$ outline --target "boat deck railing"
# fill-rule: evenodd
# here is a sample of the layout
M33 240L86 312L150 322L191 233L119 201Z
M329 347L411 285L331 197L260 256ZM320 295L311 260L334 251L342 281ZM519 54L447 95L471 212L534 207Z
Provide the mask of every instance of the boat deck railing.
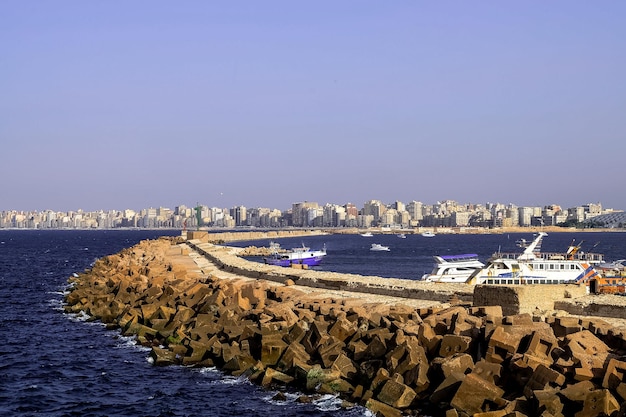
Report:
M559 252L535 252L534 255L537 259L546 260L570 260L583 261L591 263L600 263L604 261L604 255L597 253L587 253L581 252L571 255ZM491 259L501 258L502 259L517 259L522 255L519 253L497 252L492 255Z

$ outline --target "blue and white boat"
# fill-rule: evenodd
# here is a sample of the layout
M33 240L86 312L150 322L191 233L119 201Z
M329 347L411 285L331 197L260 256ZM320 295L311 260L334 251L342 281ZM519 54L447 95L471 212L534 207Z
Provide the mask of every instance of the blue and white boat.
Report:
M422 275L422 280L430 282L461 283L466 282L471 275L485 266L479 259L477 254L461 254L455 255L434 256L435 264L431 273Z
M294 248L285 252L281 252L278 244L272 243L269 245L272 250L272 255L263 259L266 264L284 267L289 267L293 265L300 265L315 266L319 265L326 254L326 249L325 244L322 250L312 250L303 244L302 247Z

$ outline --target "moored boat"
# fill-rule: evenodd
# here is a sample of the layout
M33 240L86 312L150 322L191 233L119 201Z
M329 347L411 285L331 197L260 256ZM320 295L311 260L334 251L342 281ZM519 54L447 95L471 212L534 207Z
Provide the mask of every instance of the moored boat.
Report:
M426 232L421 233L421 236L426 237L434 237L435 235L435 233L428 231Z
M322 260L327 254L325 244L322 250L312 250L303 244L302 247L294 248L286 252L280 252L278 244L271 243L269 247L273 249L272 255L264 258L264 263L271 265L286 267L294 265L299 265L316 266L321 264Z
M422 280L429 282L454 283L465 283L472 274L486 265L479 260L478 254L461 254L455 255L434 256L435 264L431 273L422 275Z
M361 236L364 237L373 237L373 234L370 232L364 232L366 233L362 233Z
M522 253L505 253L497 252L490 259L485 267L477 270L470 276L467 282L473 284L511 285L524 284L545 284L584 283L598 276L598 271L593 267L603 263L603 255L595 253L585 253L580 250L580 244L576 246L572 244L565 253L545 253L540 251L541 241L548 233L540 232L530 244L523 239L517 244L525 249Z

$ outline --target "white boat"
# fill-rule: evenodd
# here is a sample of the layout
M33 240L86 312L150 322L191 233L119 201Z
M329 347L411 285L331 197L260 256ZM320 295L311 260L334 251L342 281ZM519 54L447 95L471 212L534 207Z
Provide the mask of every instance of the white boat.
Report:
M390 251L390 249L388 246L384 246L380 244L375 243L371 245L370 251Z
M373 234L370 232L365 232L367 233L362 233L361 236L364 237L373 237Z
M495 253L489 260L486 266L478 270L471 275L467 282L473 284L513 285L522 284L546 284L583 283L599 275L595 267L603 262L603 255L595 253L584 253L579 250L581 245L571 245L565 253L542 253L540 249L542 238L548 234L541 231L529 245L523 238L517 245L524 247L523 253Z
M454 283L465 283L473 273L485 266L479 259L477 254L461 254L457 255L434 256L435 264L431 273L422 275L422 280L429 282Z
M396 235L398 236L396 237L404 239L406 238L406 234L402 233Z
M421 236L426 237L434 237L435 235L435 233L428 231L426 232L421 233Z

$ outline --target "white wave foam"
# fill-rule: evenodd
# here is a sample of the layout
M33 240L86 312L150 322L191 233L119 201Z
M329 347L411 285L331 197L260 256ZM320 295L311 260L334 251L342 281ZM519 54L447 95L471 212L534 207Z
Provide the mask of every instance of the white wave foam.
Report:
M327 411L336 411L341 409L342 400L336 395L326 394L318 398L313 400L313 404L315 405L318 410L326 412Z

